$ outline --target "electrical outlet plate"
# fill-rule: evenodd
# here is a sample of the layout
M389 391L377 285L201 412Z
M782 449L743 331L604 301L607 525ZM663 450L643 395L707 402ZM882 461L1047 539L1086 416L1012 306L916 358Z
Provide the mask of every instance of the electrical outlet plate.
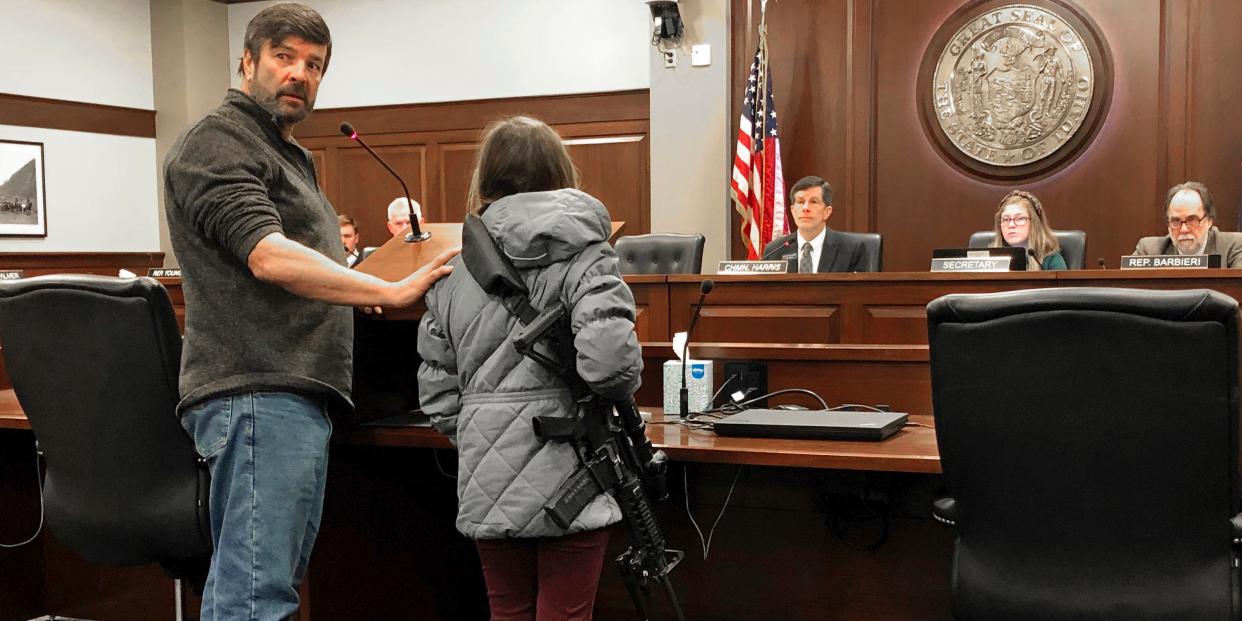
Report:
M693 66L709 66L711 63L711 48L710 44L700 44L692 46L691 61Z
M663 51L664 59L664 68L673 68L677 67L676 50L669 50L667 51Z

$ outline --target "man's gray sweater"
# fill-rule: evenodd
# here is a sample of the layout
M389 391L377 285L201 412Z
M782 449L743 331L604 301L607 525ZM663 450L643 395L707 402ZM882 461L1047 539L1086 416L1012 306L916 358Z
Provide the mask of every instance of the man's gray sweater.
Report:
M181 267L186 308L186 328L181 370L179 412L209 398L255 390L277 390L326 396L335 406L348 406L352 367L352 310L310 300L253 277L247 260L258 241L276 232L344 264L344 256L335 211L318 187L310 152L282 137L274 117L246 94L230 89L223 104L187 130L172 147L164 161L165 205L172 244Z

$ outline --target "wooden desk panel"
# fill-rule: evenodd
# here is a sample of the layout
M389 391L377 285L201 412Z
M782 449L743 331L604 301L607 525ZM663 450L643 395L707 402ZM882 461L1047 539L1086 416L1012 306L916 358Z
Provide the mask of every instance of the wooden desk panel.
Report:
M950 292L979 293L1056 285L1054 273L1023 273L1007 274L941 274L917 273L797 274L764 277L731 275L711 277L716 286L706 298L695 341L848 344L926 344L925 305L935 298ZM700 284L705 276L669 275L670 329L674 332L685 330L699 296Z
M665 275L632 275L623 277L634 295L636 310L636 322L635 329L640 341L650 339L668 339L668 292Z
M902 273L796 274L776 276L738 276L668 275L670 332L686 330L704 278L710 278L716 283L713 292L707 296L694 338L696 342L809 343L834 344L927 344L925 306L934 299L950 293L985 293L1037 288L1102 286L1162 289L1208 288L1242 300L1242 270L1092 270L1048 272L990 273Z
M0 390L0 429L21 429L26 430L30 429L30 425L23 412L12 389Z

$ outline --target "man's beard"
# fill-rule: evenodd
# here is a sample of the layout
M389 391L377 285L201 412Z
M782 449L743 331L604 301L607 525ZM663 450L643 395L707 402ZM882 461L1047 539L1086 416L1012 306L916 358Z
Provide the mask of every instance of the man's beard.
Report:
M1191 238L1186 240L1175 239L1175 244L1179 252L1186 255L1197 253L1202 245L1202 240Z
M313 109L314 101L308 97L306 85L299 83L291 84L283 87L275 92L268 91L255 80L250 86L250 94L262 107L273 115L281 127L290 127L304 120ZM279 99L283 95L292 95L302 99L303 105L299 106L286 104Z

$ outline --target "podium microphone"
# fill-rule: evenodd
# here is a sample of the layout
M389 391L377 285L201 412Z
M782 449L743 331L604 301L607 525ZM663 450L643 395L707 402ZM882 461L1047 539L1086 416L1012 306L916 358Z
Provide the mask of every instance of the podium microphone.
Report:
M764 254L759 260L762 261L766 260L777 253L793 245L793 240L786 240L783 244L774 248L770 251Z
M422 231L413 208L414 202L410 199L410 195L406 184L399 174L392 168L375 152L363 141L350 122L342 122L339 129L343 135L361 144L369 154L377 160L390 174L397 179L403 189L409 211L411 232L405 236L404 241L408 243L425 241L431 237L431 233Z
M714 287L714 282L708 278L701 282L700 297L696 303L688 331L685 345L683 346L681 384L679 395L680 403L680 417L685 418L689 415L688 396L686 377L686 369L689 363L688 350L693 331L701 313L701 309L706 295L710 293Z

